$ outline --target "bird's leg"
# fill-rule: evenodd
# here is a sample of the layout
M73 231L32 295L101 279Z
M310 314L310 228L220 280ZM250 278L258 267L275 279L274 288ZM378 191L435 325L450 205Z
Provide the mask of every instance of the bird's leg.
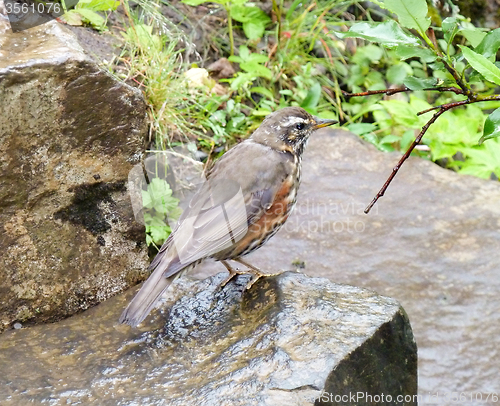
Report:
M264 273L258 268L241 259L242 258L235 258L234 261L238 262L247 267L249 269L244 273L250 273L253 275L249 282L247 284L245 289L247 290L250 289L255 282L262 277L266 277L278 275L282 272L272 273Z
M245 274L249 272L245 271L241 271L237 269L235 270L228 262L224 260L220 260L220 261L226 268L229 272L229 276L221 283L220 288L222 289L231 279L237 275L241 274Z

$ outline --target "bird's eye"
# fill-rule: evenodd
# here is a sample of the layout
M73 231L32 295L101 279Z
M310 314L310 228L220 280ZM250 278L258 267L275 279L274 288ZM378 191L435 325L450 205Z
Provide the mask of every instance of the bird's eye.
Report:
M299 131L304 129L305 127L305 123L299 123L296 125L296 129L299 130Z

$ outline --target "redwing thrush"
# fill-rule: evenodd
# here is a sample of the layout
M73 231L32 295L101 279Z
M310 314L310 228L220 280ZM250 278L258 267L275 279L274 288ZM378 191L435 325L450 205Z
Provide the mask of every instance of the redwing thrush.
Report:
M268 276L240 258L260 247L281 228L295 204L301 175L301 157L309 137L316 129L334 124L336 121L316 118L300 107L289 107L270 114L252 136L234 147L220 158L207 175L207 181L194 196L180 218L176 227L159 251L149 268L154 271L122 314L119 322L136 326L146 317L162 294L176 278L206 258L213 258L222 262L231 273L225 283L238 273L250 273L254 276L247 286L248 289L259 277ZM235 271L226 260L235 260L250 269L243 271Z

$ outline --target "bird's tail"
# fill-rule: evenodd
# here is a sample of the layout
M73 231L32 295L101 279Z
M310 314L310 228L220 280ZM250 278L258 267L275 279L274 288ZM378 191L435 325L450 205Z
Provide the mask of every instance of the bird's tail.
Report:
M184 267L179 267L180 269L170 269L173 268L178 268L178 263L174 264L171 263L166 266L158 266L146 281L133 299L124 311L120 317L119 322L125 324L135 327L146 318L161 296L175 279L179 276L178 270L179 271ZM167 273L172 276L165 277L166 272Z

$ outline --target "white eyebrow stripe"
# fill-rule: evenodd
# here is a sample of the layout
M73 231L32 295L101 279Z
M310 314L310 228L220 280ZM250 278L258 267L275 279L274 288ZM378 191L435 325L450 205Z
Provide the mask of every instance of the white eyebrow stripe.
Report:
M305 123L307 122L304 118L291 116L293 117L288 117L288 119L281 124L286 127L298 123Z

